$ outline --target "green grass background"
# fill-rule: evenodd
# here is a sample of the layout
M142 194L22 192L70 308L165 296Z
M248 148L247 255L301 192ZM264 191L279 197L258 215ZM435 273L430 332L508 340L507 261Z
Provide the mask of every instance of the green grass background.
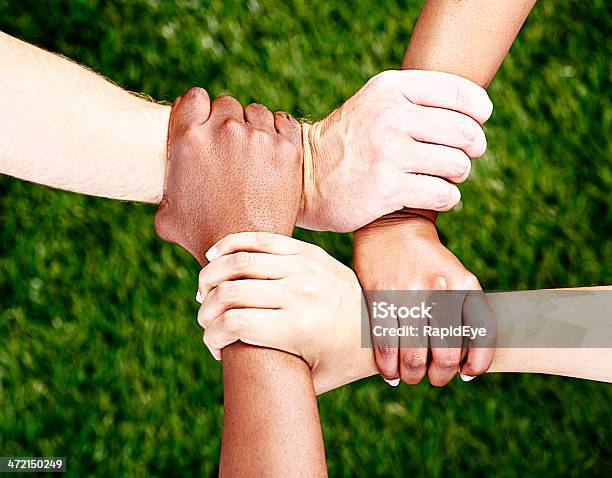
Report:
M157 476L214 475L217 471L222 421L221 371L202 346L194 298L198 266L186 253L155 238L152 226L153 207L79 196L0 177L0 455L67 455L69 476ZM443 239L487 288L518 289L612 283L611 151L610 66L611 11L607 0L540 1L489 89L496 110L486 128L490 151L475 164L471 181L462 187L463 206L439 220ZM246 1L78 0L66 1L0 0L0 30L74 58L129 89L169 101L192 85L204 85L214 96L224 93L313 119L323 116L355 92L371 76L384 69L397 68L422 2L395 1L255 0ZM424 384L391 389L378 377L326 394L319 401L331 476L611 476L611 387L606 384L544 376L490 375L465 385L458 380L439 390ZM318 243L348 265L351 252L351 236L298 231L298 237Z

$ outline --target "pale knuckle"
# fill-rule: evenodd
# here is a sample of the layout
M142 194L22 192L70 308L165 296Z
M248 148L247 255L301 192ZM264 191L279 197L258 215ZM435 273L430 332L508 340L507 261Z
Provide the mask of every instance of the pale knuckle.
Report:
M239 270L243 270L249 267L254 260L254 255L248 252L244 251L240 251L235 253L233 257L233 265L234 269Z
M464 142L469 145L475 144L481 138L482 132L480 128L475 124L469 123L462 126L461 131L461 137Z
M255 237L255 241L258 246L264 248L268 246L272 243L273 237L272 233L266 232L257 232Z
M466 180L469 176L471 171L471 161L467 156L462 156L457 159L455 164L454 171L454 175L458 182L462 182Z
M230 303L234 302L239 299L239 291L238 287L234 284L230 282L224 282L219 284L217 288L217 298L220 303Z
M209 280L210 281L208 272L204 269L202 269L199 274L198 279L199 288L202 289L207 289L210 284Z
M302 282L298 289L298 293L302 298L310 301L315 300L319 297L319 287L317 283L313 280L308 279Z
M229 310L224 313L223 318L224 328L229 332L233 334L237 334L241 331L243 318L242 312L235 310Z
M394 75L394 70L386 70L379 73L370 79L367 83L372 86L379 87L383 87L390 84L390 82L395 82Z
M440 187L435 194L435 200L434 205L439 208L445 207L450 205L451 201L451 193L450 188Z
M463 290L477 290L481 289L480 283L475 275L469 272L467 272L463 277L461 281L461 286Z
M206 309L202 306L198 312L197 321L201 328L206 328L208 321L206 313Z

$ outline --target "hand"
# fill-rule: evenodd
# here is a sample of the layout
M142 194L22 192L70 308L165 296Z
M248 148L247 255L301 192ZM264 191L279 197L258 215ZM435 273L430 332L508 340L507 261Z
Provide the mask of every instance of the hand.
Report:
M277 232L290 235L296 222L301 197L302 177L301 133L299 123L288 114L280 112L273 114L262 105L252 104L243 109L237 100L228 96L219 97L211 103L207 92L200 88L193 88L176 100L172 110L169 125L168 163L164 188L164 196L155 217L156 230L161 239L181 245L197 258L201 264L206 263L204 252L215 242L229 233L248 230Z
M317 394L372 374L376 372L371 349L361 348L361 290L353 272L316 246L283 236L263 233L243 233L229 235L216 244L216 258L201 270L199 281L199 291L203 300L198 316L198 322L205 329L204 342L219 361L224 347L238 340L249 344L279 349L303 357L310 367Z
M461 183L469 176L471 164L470 159L482 155L486 148L486 140L481 126L491 115L492 105L485 90L466 79L445 73L422 71L386 71L375 76L341 107L323 120L312 125L303 124L304 172L304 190L298 225L311 229L341 232L353 231L388 213L407 207L445 211L455 206L460 200L459 189L453 183Z
M420 217L407 218L403 213L382 218L371 225L356 232L354 236L354 267L364 291L387 290L413 290L424 291L439 290L482 291L476 277L464 267L454 255L440 243L435 226L430 220ZM460 348L431 347L431 361L428 365L428 348L411 348L403 338L398 342L373 339L376 363L380 372L385 379L393 384L399 383L399 377L407 384L416 384L427 374L431 385L442 386L449 382L461 366L461 374L467 378L485 373L492 362L494 351L495 322L482 293L472 296L475 301L465 301L463 305L463 321L477 320L482 321L490 334L488 347L470 348L463 362ZM467 309L466 304L478 304ZM461 309L457 321L461 324Z

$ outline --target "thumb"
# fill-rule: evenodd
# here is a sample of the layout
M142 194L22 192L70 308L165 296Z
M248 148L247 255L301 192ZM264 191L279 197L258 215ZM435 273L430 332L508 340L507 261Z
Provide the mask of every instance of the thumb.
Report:
M205 89L198 87L193 87L179 97L178 97L173 106L172 113L172 123L178 125L183 125L202 124L206 122L210 116L211 106L210 97Z

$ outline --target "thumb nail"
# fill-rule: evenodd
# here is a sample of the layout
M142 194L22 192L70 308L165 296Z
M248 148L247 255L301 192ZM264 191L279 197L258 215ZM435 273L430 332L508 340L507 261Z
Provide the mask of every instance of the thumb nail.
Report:
M203 300L202 296L199 290L198 289L195 300L199 303L202 304Z
M400 381L400 379L398 378L390 380L384 379L386 383L390 385L392 387L396 387L399 385Z
M462 374L460 374L461 381L468 382L476 378L475 376L471 376Z

